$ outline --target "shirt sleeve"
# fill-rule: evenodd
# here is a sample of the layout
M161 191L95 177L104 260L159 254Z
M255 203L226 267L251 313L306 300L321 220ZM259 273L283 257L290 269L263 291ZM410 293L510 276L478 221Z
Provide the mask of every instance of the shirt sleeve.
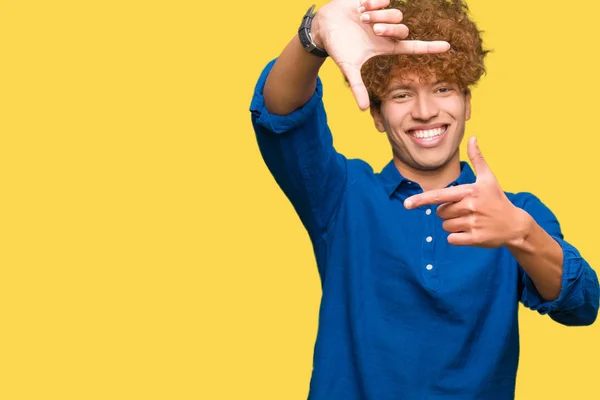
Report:
M547 314L555 321L568 326L591 325L597 317L599 305L599 285L596 273L575 247L565 241L558 220L549 208L542 203L538 198L531 194L525 194L526 199L522 208L529 213L542 228L555 240L560 244L563 252L563 271L561 292L555 301L545 301L536 288L532 280L519 264L522 288L521 302L527 307L538 312L543 315Z
M278 184L292 204L312 239L323 238L326 234L339 206L340 201L346 185L347 159L334 149L332 136L329 128L322 98L323 90L321 79L318 79L314 94L305 105L285 116L271 114L265 107L263 93L265 82L276 60L272 60L264 69L257 83L250 106L251 118L257 141L263 160Z

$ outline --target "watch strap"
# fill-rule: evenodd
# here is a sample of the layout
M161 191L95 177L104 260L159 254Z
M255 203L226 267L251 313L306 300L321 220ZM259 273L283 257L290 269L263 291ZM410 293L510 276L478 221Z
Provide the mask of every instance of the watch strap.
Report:
M311 31L311 24L317 12L313 13L315 5L312 6L303 17L302 22L299 28L298 32L298 36L303 47L306 51L316 56L321 57L328 57L328 53L323 49L322 49L315 44L312 38Z

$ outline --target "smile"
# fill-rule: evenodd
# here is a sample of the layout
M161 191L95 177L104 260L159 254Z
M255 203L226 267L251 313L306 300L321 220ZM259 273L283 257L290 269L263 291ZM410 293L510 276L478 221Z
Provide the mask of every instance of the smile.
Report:
M434 129L426 130L420 130L410 131L410 134L415 137L419 139L432 140L437 137L442 135L446 131L447 127L447 125L445 125Z
M408 134L415 143L421 147L425 147L427 148L436 146L442 141L449 126L450 125L442 125L437 127L429 129L425 129L411 130L407 132Z

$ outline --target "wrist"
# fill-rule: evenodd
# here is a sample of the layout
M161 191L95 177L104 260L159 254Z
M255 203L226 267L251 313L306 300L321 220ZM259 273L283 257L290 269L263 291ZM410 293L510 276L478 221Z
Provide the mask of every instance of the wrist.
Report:
M316 13L313 13L315 6L314 4L306 13L303 18L300 26L298 30L298 36L303 48L309 53L320 58L327 58L328 54L326 50L319 46L323 46L323 41L321 36L320 21L316 15ZM315 38L317 39L318 43L315 43Z
M534 227L535 221L531 215L521 208L514 207L514 216L511 224L514 228L513 233L507 241L506 246L512 251L527 251L528 239Z
M311 37L316 46L320 48L325 50L325 47L324 42L320 34L321 33L320 26L320 18L318 13L317 13L311 23Z

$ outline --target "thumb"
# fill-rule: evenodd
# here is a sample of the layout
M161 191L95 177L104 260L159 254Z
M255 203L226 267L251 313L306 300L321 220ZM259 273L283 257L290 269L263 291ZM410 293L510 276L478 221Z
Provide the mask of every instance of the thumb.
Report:
M369 97L368 93L361 76L360 70L353 65L348 63L340 63L339 66L340 69L345 76L347 80L352 92L359 107L363 111L369 108L370 104Z
M476 174L478 180L482 178L493 177L493 174L483 156L478 146L476 137L472 135L469 139L467 147L469 157L475 169Z

